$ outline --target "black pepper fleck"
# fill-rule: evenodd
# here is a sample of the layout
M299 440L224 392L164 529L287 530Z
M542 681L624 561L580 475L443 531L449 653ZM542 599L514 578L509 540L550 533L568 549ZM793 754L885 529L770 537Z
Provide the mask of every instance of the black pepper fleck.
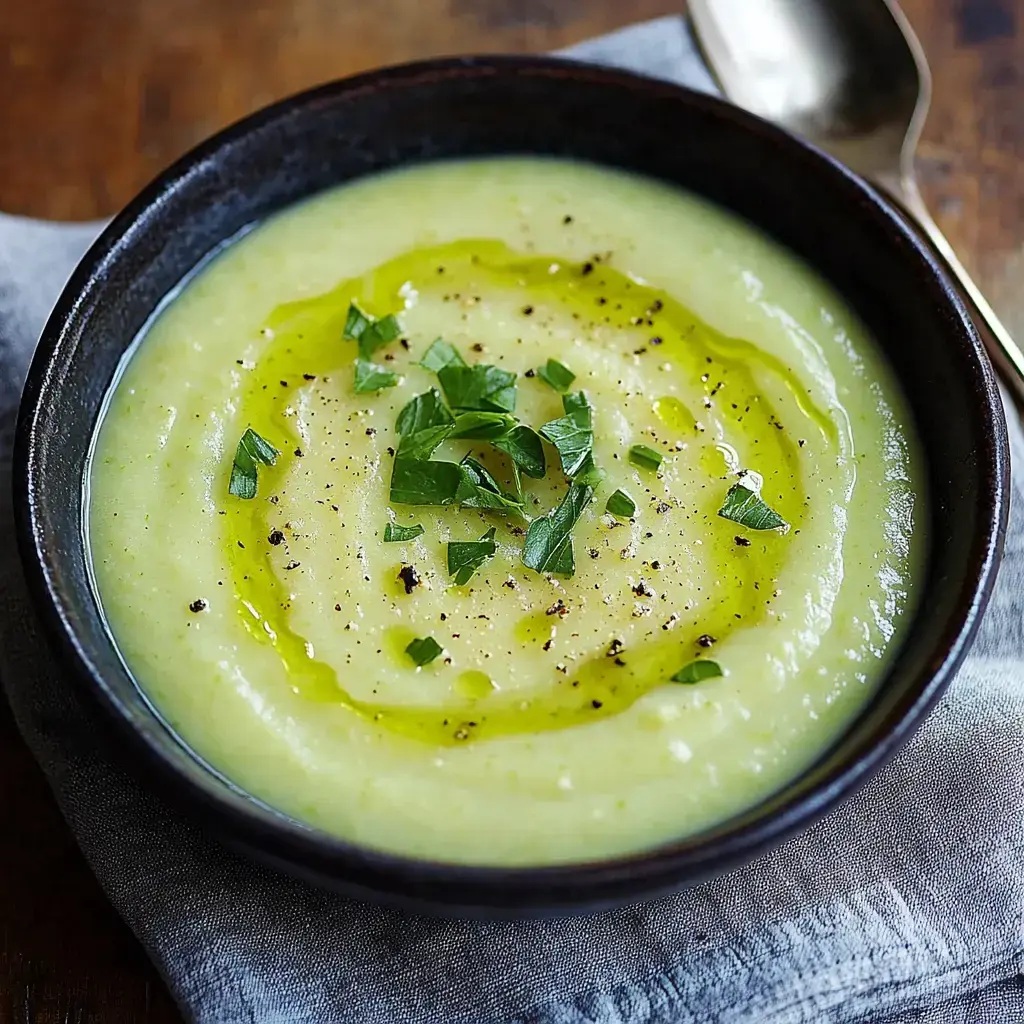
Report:
M285 536L282 531L275 529L268 535L268 540L271 545L277 546L284 542Z
M710 648L716 641L716 639L708 634L704 634L697 638L697 645L703 648Z
M398 574L398 578L403 584L407 595L412 593L416 586L421 583L421 578L413 565L404 565Z
M205 599L199 598L189 604L189 610L194 613L199 613L207 608L207 603Z

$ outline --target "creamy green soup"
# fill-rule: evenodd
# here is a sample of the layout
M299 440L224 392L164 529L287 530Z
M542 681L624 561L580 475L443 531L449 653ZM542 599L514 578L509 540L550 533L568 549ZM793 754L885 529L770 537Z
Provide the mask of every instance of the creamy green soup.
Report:
M484 864L540 864L590 859L651 846L711 826L768 796L819 757L874 694L911 612L922 560L923 470L908 414L888 368L855 316L814 272L734 216L666 185L597 167L532 158L427 165L362 181L324 194L255 228L198 271L149 324L116 385L97 437L90 477L88 529L98 594L121 652L140 685L184 741L237 784L293 817L362 844L420 857Z

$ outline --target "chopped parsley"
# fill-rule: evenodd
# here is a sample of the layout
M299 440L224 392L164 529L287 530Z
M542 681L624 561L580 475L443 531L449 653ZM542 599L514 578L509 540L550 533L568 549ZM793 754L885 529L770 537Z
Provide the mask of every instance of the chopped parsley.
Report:
M396 457L393 467L390 491L390 502L399 504L420 505L457 505L474 508L500 510L522 516L523 503L515 496L505 493L491 475L480 463L468 457L458 464L445 461L416 458Z
M515 374L496 366L482 363L471 366L448 363L437 370L437 376L451 408L457 410L475 410L513 412L516 404Z
M612 515L621 518L632 518L636 512L636 506L634 501L630 495L625 491L621 489L617 489L608 499L606 506L606 511Z
M560 505L546 514L532 521L527 530L522 558L524 564L535 571L572 576L575 570L572 531L584 510L593 498L593 487L583 483L572 483Z
M416 524L412 526L408 527L390 522L386 524L383 537L384 542L390 543L395 542L403 542L412 540L426 533L422 524Z
M519 424L502 436L491 439L491 444L496 448L508 454L516 467L529 477L539 479L544 477L546 472L546 461L540 436L531 428L524 424Z
M469 411L458 414L455 418L452 436L456 438L483 440L491 440L502 437L510 431L518 422L515 416L505 413L481 411Z
M723 676L723 672L719 664L714 661L701 659L693 661L685 665L670 678L672 682L689 685L697 683L705 679Z
M430 460L424 457L395 457L390 487L390 499L392 503L412 505L443 505L462 504L474 495L475 488L460 465L451 462Z
M727 493L723 506L718 512L719 516L754 530L773 530L788 529L789 524L763 501L759 493L760 487L759 477L754 479L756 487L752 488L742 483L734 484ZM745 479L750 479L753 474L749 474Z
M400 412L397 421L397 428L401 436L405 436L433 426L453 424L454 419L442 400L440 393L434 387L427 392L415 396Z
M443 649L431 636L413 639L407 646L405 650L417 666L422 667L432 662L442 653Z
M461 541L448 543L447 558L448 573L453 576L456 585L465 585L473 575L496 551L495 528L491 527L478 541Z
M662 454L651 447L641 444L636 444L629 449L628 457L631 464L640 468L655 471L659 468L663 460Z
M398 375L382 366L360 357L355 362L354 387L355 393L376 392L386 388L395 386L398 381Z
M574 373L561 363L553 359L548 359L545 365L537 369L536 374L551 387L560 392L566 392L576 378Z
M459 503L466 507L507 511L521 516L524 512L522 498L505 492L494 478L482 464L470 456L466 456L459 465L465 476L471 492L461 497Z
M543 425L540 429L540 435L551 443L558 451L565 476L571 480L594 465L592 455L594 440L592 417L592 408L585 392L563 395L563 405L566 415Z
M419 365L431 372L437 373L442 368L449 365L460 366L465 366L466 364L455 347L441 338L437 338L431 345L420 361Z
M401 325L393 313L377 320L360 310L354 302L350 304L343 330L343 337L347 340L357 341L360 358L370 360L375 351L398 338L401 333Z
M455 422L454 417L444 404L439 392L432 388L428 392L415 396L399 413L397 426L401 439L397 454L397 459L426 460L453 431Z
M253 499L257 492L257 484L258 464L273 466L280 452L250 427L246 429L237 445L229 483L229 494L244 499Z

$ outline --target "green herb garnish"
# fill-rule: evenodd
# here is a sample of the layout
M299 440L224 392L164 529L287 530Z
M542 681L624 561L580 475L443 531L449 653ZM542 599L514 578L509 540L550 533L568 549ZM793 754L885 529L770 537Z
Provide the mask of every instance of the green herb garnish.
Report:
M539 368L536 372L538 376L558 392L566 392L577 376L561 363L553 359L548 359L545 365Z
M422 460L428 460L440 444L450 436L452 428L451 424L424 429L402 437L396 455L396 459Z
M594 441L592 419L592 408L585 392L563 395L564 417L546 423L540 429L540 435L550 442L558 451L565 476L571 480L581 472L593 466L592 452Z
M517 424L516 416L505 413L478 411L469 411L458 414L455 418L452 436L456 438L484 440L491 440L504 436Z
M398 338L401 333L401 327L397 318L392 314L376 319L362 312L354 303L350 304L343 331L343 337L348 340L355 340L358 344L359 355L364 359L369 360L375 351Z
M533 520L527 530L522 557L523 564L536 571L571 576L575 569L572 535L572 531L584 510L593 498L593 488L586 484L572 483L560 505L545 515Z
M621 518L631 518L635 515L636 509L635 502L627 492L621 489L617 489L609 498L606 504L606 511L612 515Z
M468 457L459 464L446 461L396 457L393 467L390 490L390 502L399 504L420 505L458 505L466 507L504 511L521 516L523 512L522 502L512 495L505 493L485 468L475 460Z
M448 365L465 366L465 362L455 347L441 338L437 338L431 345L420 361L419 365L432 372L436 372Z
M386 524L383 537L383 541L388 543L395 542L403 542L412 540L426 533L422 524L416 524L412 526L408 527L390 522Z
M401 437L395 459L428 460L438 446L451 435L454 428L454 418L443 402L439 392L432 388L428 392L415 396L400 412L397 421L397 428Z
M397 430L403 437L431 427L454 424L454 418L442 400L440 393L432 387L429 391L416 396L402 409L397 418Z
M397 385L398 375L384 367L363 358L357 358L355 365L354 384L355 393L374 392Z
M754 530L774 530L788 528L789 524L763 501L758 491L737 483L732 486L727 494L722 508L718 511L718 515Z
M443 649L431 636L417 638L411 641L405 649L415 664L421 667L430 663L442 653Z
M467 477L468 484L459 503L467 507L508 511L523 515L523 506L521 498L505 492L486 468L475 459L467 455L459 465Z
M437 375L449 404L455 410L475 410L513 412L516 404L515 374L493 365L481 364L470 366L449 363L438 370Z
M464 542L448 542L447 565L449 574L454 576L454 582L458 585L465 585L477 570L496 553L495 535L496 531L493 526L478 541Z
M514 427L503 436L491 439L491 445L509 455L516 467L528 476L537 479L544 478L546 471L546 460L540 436L531 428L523 423Z
M253 499L257 492L257 484L258 464L273 466L280 452L251 428L247 428L237 445L229 483L229 493L243 499Z
M695 684L705 679L723 676L723 671L717 662L709 660L696 660L687 664L671 677L671 681L682 684Z
M663 460L662 454L651 447L641 444L636 444L629 449L628 458L631 464L644 469L655 471L659 468Z
M444 461L435 461L417 457L402 458L397 456L394 462L390 487L390 499L392 503L415 505L437 505L442 506L462 503L475 495L475 488L462 467L455 463Z

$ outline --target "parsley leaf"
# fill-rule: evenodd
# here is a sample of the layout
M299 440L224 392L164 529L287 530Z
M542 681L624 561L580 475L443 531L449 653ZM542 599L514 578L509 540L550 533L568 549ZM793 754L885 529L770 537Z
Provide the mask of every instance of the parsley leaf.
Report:
M360 357L368 361L375 351L398 338L401 333L401 327L397 318L392 313L378 320L361 311L354 303L350 303L343 332L344 339L357 341Z
M606 506L606 511L612 515L621 518L632 518L636 512L636 506L634 501L630 495L625 491L621 489L617 489L608 499Z
M375 392L384 388L396 386L398 380L398 375L382 366L362 358L357 358L355 365L354 382L354 389L356 393Z
M455 418L453 437L458 438L484 440L491 440L507 434L515 425L517 421L515 417L506 413L479 411L469 411L458 414Z
M522 502L502 491L497 482L481 464L468 457L460 464L416 458L396 457L393 467L390 490L390 502L399 504L420 505L457 505L474 508L500 510L520 515L524 514Z
M572 480L580 472L593 466L592 452L594 440L592 420L592 408L585 393L579 393L563 396L564 417L546 423L540 429L540 435L551 443L558 451L565 476Z
M649 446L638 444L633 446L629 449L628 458L630 463L639 468L655 471L659 468L663 460L662 454Z
M503 510L523 515L523 504L521 499L503 491L499 484L484 466L470 456L466 456L459 465L464 472L469 486L463 488L463 496L460 501L463 506L484 509Z
M527 567L539 572L548 572L569 576L573 575L575 566L571 532L593 497L593 488L586 484L572 483L560 505L545 515L533 520L527 530L522 557L522 561Z
M515 374L493 365L481 364L470 366L449 363L438 370L437 375L450 406L457 410L474 410L514 412L516 401Z
M247 428L237 445L229 483L229 493L243 499L253 499L257 492L257 484L258 464L273 466L280 452L251 428Z
M717 514L722 517L754 530L772 530L788 528L789 524L763 501L757 490L748 487L741 483L732 485L726 496L723 506Z
M431 636L416 638L409 643L405 650L417 666L422 667L432 662L442 653L443 649Z
M436 449L451 435L452 425L448 424L423 429L401 437L395 458L402 459L425 460L429 459Z
M671 677L672 682L684 684L695 684L705 679L723 676L723 671L717 662L709 660L696 660L687 664Z
M343 337L347 340L358 340L371 323L371 319L358 308L352 301L348 310L345 324L343 330Z
M495 536L496 530L493 526L478 541L464 542L448 542L447 565L449 574L454 576L454 582L458 585L465 585L476 571L482 566L484 562L495 554L496 549Z
M455 347L441 338L437 338L428 349L418 364L430 372L437 372L444 367L449 365L462 366L466 365L458 351Z
M410 541L426 533L422 524L416 524L412 526L408 527L388 522L385 527L383 541L387 543Z
M414 397L400 412L396 424L401 438L396 458L427 460L433 452L451 433L454 427L454 418L443 402L439 392L433 389Z
M528 476L537 479L543 478L546 472L546 461L540 436L531 427L520 423L503 436L490 440L493 446L509 455L515 466Z
M442 400L440 393L432 387L429 391L416 396L402 409L397 418L397 428L400 434L404 436L429 427L454 423L454 419Z
M445 461L434 461L416 457L395 457L390 486L390 499L391 503L414 505L449 505L462 503L462 499L474 496L475 489L462 468L458 464Z
M574 373L561 363L553 359L548 359L545 365L536 371L537 375L554 389L560 392L566 392L576 378Z

